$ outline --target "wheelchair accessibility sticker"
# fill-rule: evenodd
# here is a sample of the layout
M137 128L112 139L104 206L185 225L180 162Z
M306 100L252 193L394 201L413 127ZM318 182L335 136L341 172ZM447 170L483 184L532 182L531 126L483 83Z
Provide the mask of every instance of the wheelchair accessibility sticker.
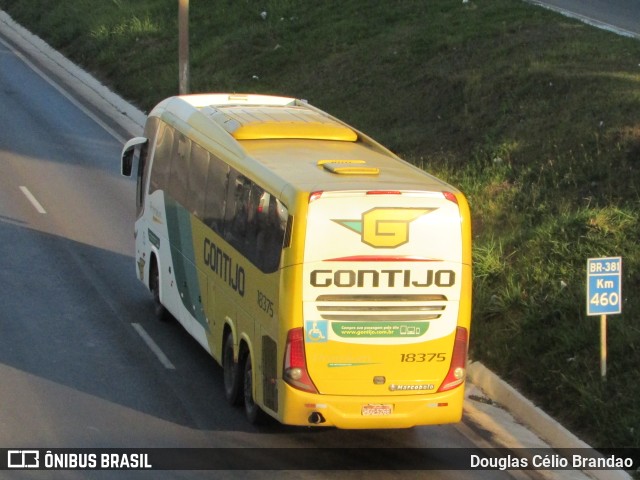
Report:
M317 320L305 321L305 335L306 341L311 342L319 343L328 341L328 322L324 320L317 321Z

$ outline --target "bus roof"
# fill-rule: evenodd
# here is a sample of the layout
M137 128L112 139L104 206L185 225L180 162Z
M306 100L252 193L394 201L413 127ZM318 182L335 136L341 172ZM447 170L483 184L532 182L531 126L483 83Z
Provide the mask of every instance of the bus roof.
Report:
M304 101L291 98L262 95L201 94L168 98L156 106L149 115L159 116L214 152L224 150L223 158L233 157L235 167L247 173L254 172L265 182L265 187L281 192L287 185L298 191L393 190L412 191L457 191L453 187L400 159L390 151L369 137L343 122Z

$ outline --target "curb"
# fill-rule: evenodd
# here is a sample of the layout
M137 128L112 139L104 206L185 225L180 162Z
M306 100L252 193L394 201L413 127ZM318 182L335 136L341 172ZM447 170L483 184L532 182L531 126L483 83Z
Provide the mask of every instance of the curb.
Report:
M110 90L85 71L73 63L41 39L18 24L5 12L0 9L0 32L13 44L19 46L20 56L44 77L40 69L46 70L61 84L69 87L74 93L78 97L106 116L115 125L126 132L129 137L141 135L147 115Z
M584 449L594 449L564 427L554 419L480 362L469 363L468 374L471 383L482 390L490 399L506 409L518 421L523 424L551 448ZM631 476L622 470L589 470L582 472L589 477L600 480L631 480ZM508 432L502 431L497 434L507 439L509 448L539 448L540 445L531 444L531 440L519 438Z

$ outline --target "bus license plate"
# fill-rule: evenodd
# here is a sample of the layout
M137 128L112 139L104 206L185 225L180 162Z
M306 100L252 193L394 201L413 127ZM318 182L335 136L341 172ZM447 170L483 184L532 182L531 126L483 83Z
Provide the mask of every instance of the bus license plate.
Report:
M389 404L374 404L370 405L364 405L362 408L362 416L380 416L391 415L393 410L393 406Z

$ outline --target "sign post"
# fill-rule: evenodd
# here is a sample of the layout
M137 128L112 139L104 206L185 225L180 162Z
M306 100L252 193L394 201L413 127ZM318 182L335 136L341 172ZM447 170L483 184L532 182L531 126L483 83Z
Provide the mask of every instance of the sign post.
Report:
M622 309L621 283L622 261L621 257L609 257L605 258L589 258L587 264L587 316L600 316L600 337L601 349L600 362L602 379L606 381L607 357L607 315L620 314Z

